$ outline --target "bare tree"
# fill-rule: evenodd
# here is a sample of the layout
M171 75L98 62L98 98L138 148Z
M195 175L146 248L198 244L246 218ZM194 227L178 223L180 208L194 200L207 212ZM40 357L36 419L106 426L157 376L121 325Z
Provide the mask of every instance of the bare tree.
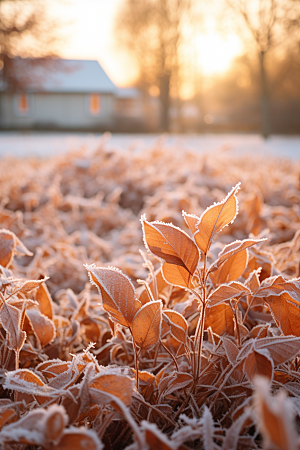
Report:
M270 109L270 95L266 59L267 56L272 49L284 44L286 40L291 38L291 34L295 31L299 30L300 20L300 2L297 0L256 0L252 1L246 0L226 0L231 9L240 17L241 17L255 44L259 62L260 72L260 87L262 120L262 133L265 138L269 136L271 132Z
M159 87L159 96L161 104L161 125L163 130L168 131L169 127L170 92L171 85L178 89L180 73L180 47L184 39L184 25L188 23L188 17L191 12L192 0L126 0L116 20L116 30L120 44L134 56L139 68L140 78L146 87L153 85Z
M30 66L38 63L40 67L44 67L47 71L50 67L49 62L51 57L55 56L55 52L56 46L60 39L57 23L47 15L46 4L44 0L0 0L0 59L1 77L6 89L11 90L17 90L26 87L27 83L32 82ZM22 66L22 71L19 70L18 56L35 59L29 59L27 64Z

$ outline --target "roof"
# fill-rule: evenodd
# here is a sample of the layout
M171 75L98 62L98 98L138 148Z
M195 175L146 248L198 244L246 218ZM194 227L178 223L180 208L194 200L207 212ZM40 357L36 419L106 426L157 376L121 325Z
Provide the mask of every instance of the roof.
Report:
M118 87L116 91L116 94L117 98L126 99L132 98L136 99L140 97L140 92L137 88L131 87L122 88Z
M35 60L16 58L14 61L17 67L16 73L20 73L24 74L24 69L26 72L26 91L37 92L68 93L115 93L116 87L100 65L97 60L74 60L56 59L47 61L46 63L42 60Z

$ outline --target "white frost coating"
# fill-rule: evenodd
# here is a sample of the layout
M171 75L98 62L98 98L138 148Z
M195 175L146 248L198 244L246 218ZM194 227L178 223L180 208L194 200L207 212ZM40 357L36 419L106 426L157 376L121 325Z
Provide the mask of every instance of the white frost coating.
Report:
M36 374L32 371L28 369L20 369L13 371L7 372L4 385L3 385L5 389L9 389L15 391L28 394L41 396L55 398L55 396L58 396L65 392L64 390L55 390L49 386L44 384L40 376ZM20 373L25 374L25 372L33 374L34 377L39 379L42 383L41 387L33 382L29 382L23 379L20 379L18 376Z
M29 430L25 428L21 428L10 430L7 429L8 426L7 426L3 428L3 429L0 433L0 444L4 444L10 442L18 442L21 440L25 440L30 443L33 444L42 445L44 444L44 440L43 431L42 432L37 430Z
M203 435L203 442L205 450L213 450L215 447L213 439L214 435L214 424L213 420L212 415L207 406L204 406L204 410L203 415L200 422L201 422Z
M45 366L45 361L44 361L40 363L35 367L35 371L46 370L48 369L48 367L53 366L59 364L61 364L62 361L60 359L56 358L55 359L49 360L46 361L47 366L47 369L43 369L43 366ZM39 376L41 375L39 374L38 374Z
M195 214L191 213L188 213L183 210L182 211L182 215L184 218L187 217L191 217L197 219L198 222L200 219L200 217Z
M240 435L240 433L246 420L250 417L251 417L251 413L249 408L247 408L243 414L231 425L229 429L227 429L225 438L223 442L222 450L236 450L237 448Z
M202 438L202 434L201 419L197 419L196 417L190 418L183 414L180 414L179 419L180 429L174 431L170 439L178 446L182 445L185 442L192 441L196 439Z

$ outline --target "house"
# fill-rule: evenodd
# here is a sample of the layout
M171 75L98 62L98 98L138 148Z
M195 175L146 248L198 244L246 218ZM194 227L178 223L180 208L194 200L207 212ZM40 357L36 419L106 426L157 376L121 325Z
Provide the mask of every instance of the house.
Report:
M123 132L128 132L145 131L145 114L144 110L143 99L140 91L133 87L128 87L126 88L117 88L116 92L115 103L115 122L117 130Z
M114 103L116 87L96 60L54 60L52 65L45 69L42 63L38 64L31 64L31 60L17 58L15 62L17 71L22 77L26 73L26 83L22 83L24 87L13 90L9 90L3 81L0 85L0 129L40 129L83 130L103 131L113 129L115 125Z

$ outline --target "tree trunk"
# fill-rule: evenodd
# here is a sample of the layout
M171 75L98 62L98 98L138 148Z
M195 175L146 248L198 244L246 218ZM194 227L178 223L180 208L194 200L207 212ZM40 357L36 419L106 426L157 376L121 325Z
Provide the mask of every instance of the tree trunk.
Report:
M160 85L160 91L161 113L161 128L163 131L168 132L170 123L169 117L170 99L170 74L165 74L160 77L159 83Z
M262 130L262 134L265 139L269 136L271 132L270 117L270 106L267 79L265 68L265 52L261 51L259 55L260 65L260 69L261 91L261 105L262 121L261 126Z

